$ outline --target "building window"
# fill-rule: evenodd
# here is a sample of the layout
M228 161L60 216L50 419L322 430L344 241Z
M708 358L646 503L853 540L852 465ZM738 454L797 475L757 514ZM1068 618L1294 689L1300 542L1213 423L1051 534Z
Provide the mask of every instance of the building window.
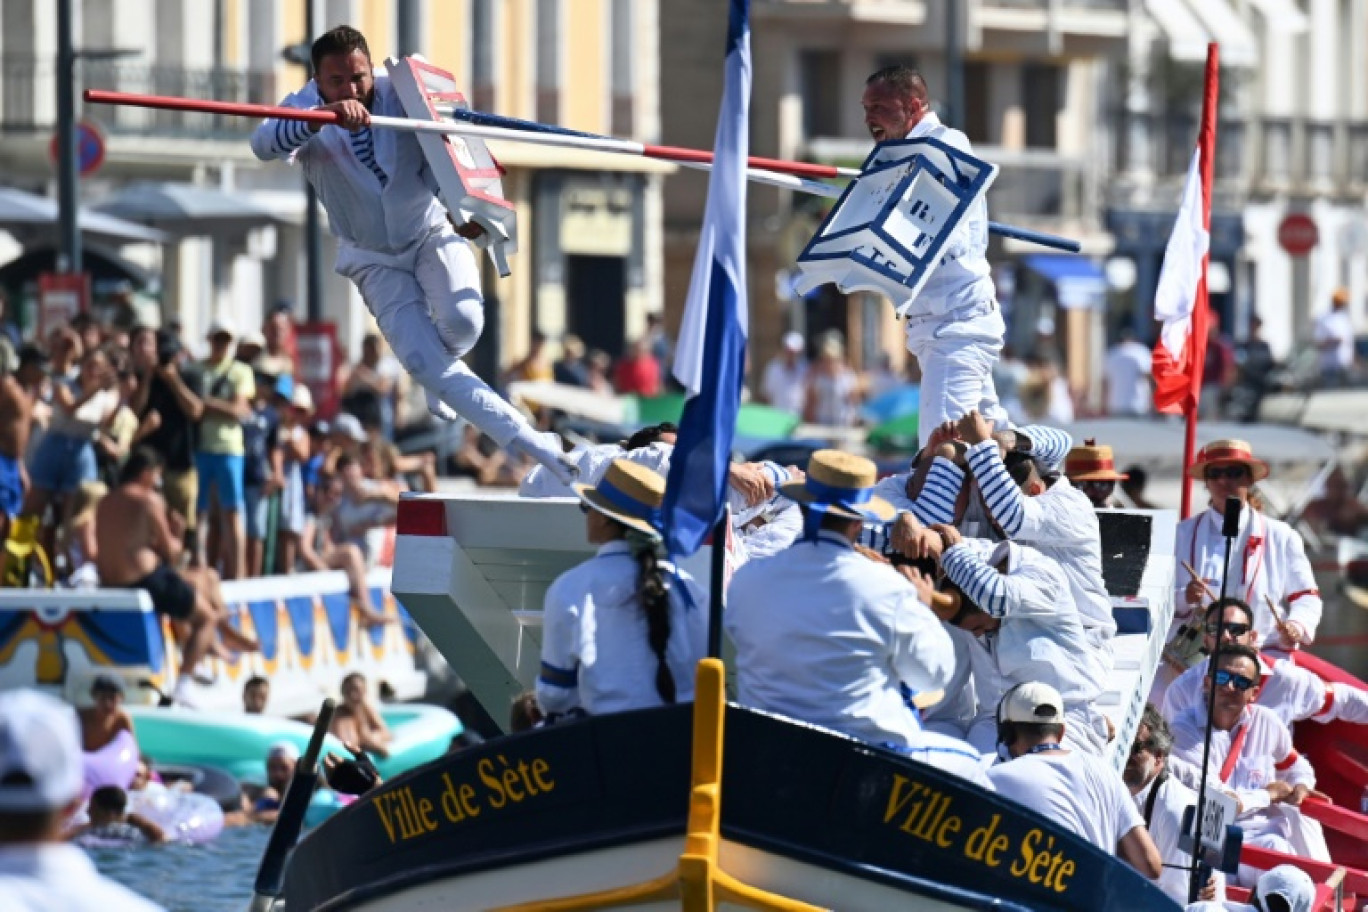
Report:
M806 138L839 136L841 132L840 125L841 100L840 95L840 70L841 60L839 52L822 50L807 50L800 52L800 90L803 114L803 134Z
M635 0L613 0L610 12L611 122L609 131L618 136L631 137L634 132L634 97L635 93L632 7Z
M563 31L561 19L562 0L537 0L536 39L535 118L544 123L559 123L560 113L561 67L562 63L561 38Z
M1060 67L1050 64L1028 63L1023 68L1025 131L1025 144L1027 148L1057 149L1057 118L1062 102L1062 72Z
M495 91L498 41L495 17L497 0L471 0L470 54L471 66L471 88L470 103L476 110L489 111L495 110Z

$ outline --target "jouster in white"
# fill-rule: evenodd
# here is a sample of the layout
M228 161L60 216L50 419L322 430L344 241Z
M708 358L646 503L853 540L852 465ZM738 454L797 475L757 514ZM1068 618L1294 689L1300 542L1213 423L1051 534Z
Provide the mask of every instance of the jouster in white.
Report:
M1340 682L1327 682L1309 670L1299 667L1289 659L1266 654L1261 656L1263 676L1256 703L1274 713L1285 725L1304 720L1326 723L1339 719L1359 724L1368 724L1368 692ZM1201 663L1189 669L1172 682L1164 696L1163 711L1166 718L1176 718L1203 700L1203 680L1209 669L1209 660L1203 659Z
M1068 726L1065 737L1069 746L1100 755L1108 739L1107 721L1094 705L1108 673L1089 645L1060 564L1035 549L1012 542L993 543L978 539L955 540L940 559L945 575L973 605L948 620L976 635L969 649L979 710L966 738L980 750L991 750L996 741L994 712L1003 694L1016 685L1032 681L1047 683L1062 695Z
M280 105L298 109L328 108L340 114L340 126L317 129L298 121L267 119L252 133L251 148L260 160L287 160L300 166L317 192L340 244L335 270L353 281L397 358L429 394L429 407L440 417L452 419L454 409L502 447L517 447L568 481L574 473L562 460L559 439L537 433L520 414L461 361L480 339L484 318L478 263L467 241L452 228L415 133L370 129L370 114L403 117L406 112L388 75L373 70L369 50L361 33L344 26L325 33L312 46L319 72L304 88L286 97Z

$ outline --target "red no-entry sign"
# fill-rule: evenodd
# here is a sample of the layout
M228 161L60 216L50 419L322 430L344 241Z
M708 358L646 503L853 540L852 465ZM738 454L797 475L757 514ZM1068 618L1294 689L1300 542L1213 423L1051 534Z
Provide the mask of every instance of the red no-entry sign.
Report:
M1319 238L1318 226L1310 216L1300 213L1293 213L1286 216L1279 225L1278 234L1278 242L1288 254L1295 257L1305 256L1318 244Z

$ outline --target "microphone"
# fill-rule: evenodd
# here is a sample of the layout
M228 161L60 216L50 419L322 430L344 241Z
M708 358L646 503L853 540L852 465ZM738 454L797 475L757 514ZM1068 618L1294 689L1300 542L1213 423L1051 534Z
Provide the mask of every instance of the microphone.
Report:
M1238 497L1229 497L1226 502L1223 519L1222 536L1229 539L1237 538L1239 533L1238 527L1243 505Z

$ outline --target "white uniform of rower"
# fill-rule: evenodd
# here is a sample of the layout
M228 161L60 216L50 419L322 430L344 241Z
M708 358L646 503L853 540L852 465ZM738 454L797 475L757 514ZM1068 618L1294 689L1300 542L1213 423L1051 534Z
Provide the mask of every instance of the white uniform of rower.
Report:
M565 481L573 480L573 470L564 462L558 436L538 433L522 415L471 371L461 360L478 342L484 319L478 264L468 243L451 227L415 134L369 128L370 114L401 117L406 114L387 75L374 73L365 38L345 25L322 35L313 45L317 76L302 89L286 97L280 105L298 109L324 108L338 112L341 126L317 128L299 121L267 119L254 132L250 146L260 160L285 159L300 165L316 190L340 245L335 270L353 281L398 360L429 394L429 410L449 420L459 413L500 446L527 453Z
M801 504L809 521L803 538L779 554L745 564L731 580L724 623L736 649L738 693L740 703L832 729L892 749L984 784L980 754L964 742L921 730L916 711L904 701L903 684L917 695L942 690L950 679L954 654L948 637L908 576L855 552L853 542L864 521L886 521L895 514L891 506L870 494L877 473L871 461L826 449L812 455L805 480L784 485L783 495Z
M956 624L977 635L969 649L979 710L966 738L980 750L991 751L996 741L995 707L1011 687L1031 681L1045 682L1062 695L1068 726L1065 736L1068 746L1101 755L1109 736L1106 719L1093 703L1101 692L1107 674L1089 645L1059 564L1036 550L1013 542L993 543L978 539L966 539L952 544L941 558L943 572L979 610L964 614Z
M1220 440L1205 446L1188 472L1193 477L1205 481L1211 497L1211 507L1177 525L1176 552L1180 567L1186 562L1199 574L1195 580L1185 568L1177 574L1175 625L1185 621L1193 607L1221 590L1224 577L1225 541L1222 534L1224 504L1230 496L1243 501L1238 534L1232 546L1226 594L1244 600L1253 610L1260 648L1280 650L1313 642L1322 614L1323 606L1317 583L1300 535L1290 526L1251 508L1248 501L1250 485L1268 476L1268 465L1254 457L1248 443L1238 440ZM1268 602L1275 604L1285 623L1280 625Z
M981 197L975 200L946 243L943 256L907 313L907 349L916 356L921 370L919 438L924 447L933 429L946 420L956 419L975 409L1002 427L1010 426L1007 414L999 403L991 375L1003 345L1005 324L998 304L987 258L988 222L986 201ZM897 66L878 71L868 79L862 98L866 126L876 142L932 137L962 151L973 152L965 133L946 127L930 109L929 95L923 77L906 67Z
M544 604L541 669L536 686L537 701L547 715L578 710L594 715L692 700L695 666L707 651L708 597L689 575L652 556L660 540L655 527L664 493L664 479L649 469L626 460L616 460L594 487L580 485L577 490L586 511L586 528L589 541L600 546L595 557L561 574L547 590ZM665 597L654 603L648 590L649 574Z

